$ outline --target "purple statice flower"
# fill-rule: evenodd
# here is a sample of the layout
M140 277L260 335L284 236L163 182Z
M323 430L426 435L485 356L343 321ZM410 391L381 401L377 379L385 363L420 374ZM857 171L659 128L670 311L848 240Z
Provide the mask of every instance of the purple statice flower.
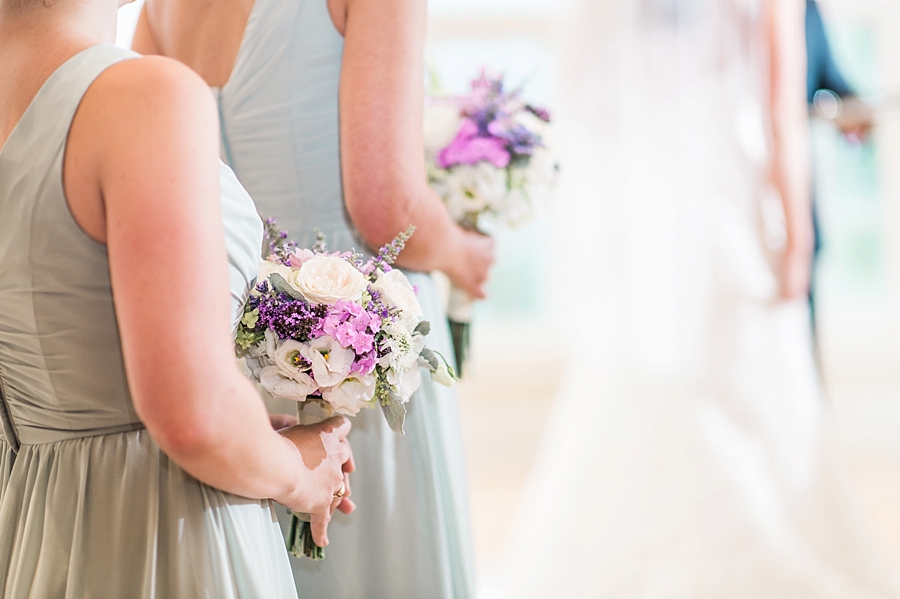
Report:
M472 165L482 161L490 162L499 168L505 168L509 163L511 157L506 148L506 143L503 139L491 135L489 131L487 135L482 135L478 123L471 119L465 118L462 123L455 139L436 156L436 163L439 167L444 169L461 164Z
M326 317L327 307L320 305L313 305L305 301L295 299L283 293L268 292L268 285L265 281L256 286L258 290L263 292L259 295L250 295L249 304L250 309L259 309L259 315L255 329L261 331L269 328L281 339L293 339L298 341L305 342L316 336L317 330L321 328L321 321Z

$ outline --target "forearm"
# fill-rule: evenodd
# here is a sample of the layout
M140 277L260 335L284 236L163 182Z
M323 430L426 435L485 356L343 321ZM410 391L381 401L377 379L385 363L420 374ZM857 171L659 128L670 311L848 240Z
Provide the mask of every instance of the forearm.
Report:
M773 2L770 32L771 64L771 86L770 109L772 121L773 148L772 157L772 179L782 198L790 243L806 244L811 242L812 231L811 220L811 161L808 117L805 100L806 55L803 40L803 2Z
M348 212L355 226L368 245L374 250L389 242L399 233L411 225L416 226L416 232L408 242L397 262L399 266L419 271L448 270L455 248L460 244L460 231L438 197L424 182L418 186L397 185L394 190L387 188L366 190L362 182L349 181L345 184Z

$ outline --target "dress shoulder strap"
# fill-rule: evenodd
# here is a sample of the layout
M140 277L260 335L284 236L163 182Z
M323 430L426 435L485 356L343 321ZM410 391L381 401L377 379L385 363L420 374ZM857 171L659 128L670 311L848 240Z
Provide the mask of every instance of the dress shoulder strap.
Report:
M132 51L110 45L97 45L88 48L73 56L54 71L42 86L8 138L0 153L0 198L4 195L3 182L14 180L13 173L4 173L5 169L20 169L26 164L39 168L46 167L64 149L71 123L84 95L98 76L111 66L123 60L139 56Z

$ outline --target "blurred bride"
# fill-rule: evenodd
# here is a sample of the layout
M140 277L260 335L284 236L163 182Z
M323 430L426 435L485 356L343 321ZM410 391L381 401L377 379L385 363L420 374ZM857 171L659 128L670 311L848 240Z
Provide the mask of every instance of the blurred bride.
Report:
M557 214L559 279L554 284L566 314L577 314L578 337L567 344L568 365L501 577L490 586L504 597L631 598L842 598L899 596L845 496L811 352L806 303L812 242L803 26L804 0L583 0L568 58L565 169Z

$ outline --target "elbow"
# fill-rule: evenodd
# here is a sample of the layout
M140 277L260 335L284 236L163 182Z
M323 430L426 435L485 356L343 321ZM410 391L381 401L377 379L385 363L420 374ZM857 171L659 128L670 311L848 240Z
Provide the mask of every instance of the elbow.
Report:
M136 401L138 415L153 439L166 454L178 463L183 463L213 450L218 445L217 431L222 428L216 425L214 414L205 414L200 401L191 401L183 395L178 396L182 399L176 403L157 397L149 397L139 405Z
M172 422L159 423L155 426L145 423L150 434L160 447L163 452L178 463L192 462L195 457L208 454L216 446L215 437L212 430L200 419L189 419L191 420L176 423Z

